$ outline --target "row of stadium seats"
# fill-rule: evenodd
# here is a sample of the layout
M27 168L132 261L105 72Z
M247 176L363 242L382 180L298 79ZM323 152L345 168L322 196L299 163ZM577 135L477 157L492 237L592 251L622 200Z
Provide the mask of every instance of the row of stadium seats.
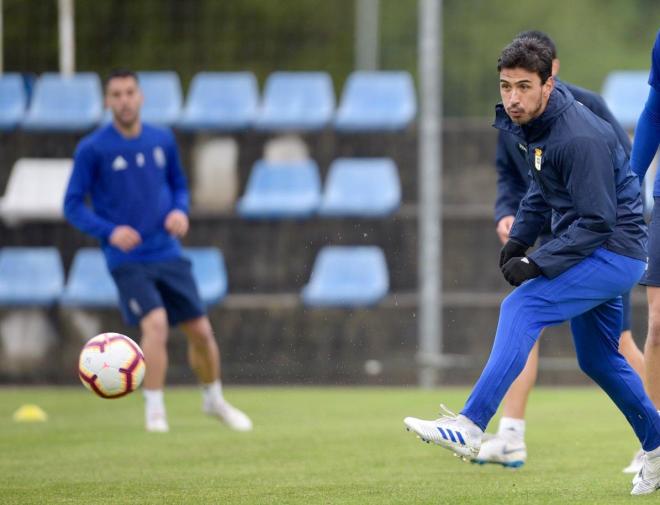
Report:
M85 248L78 250L74 258L66 283L59 251L53 247L7 247L0 250L0 307L49 307L58 303L66 307L93 308L112 308L118 306L118 295L113 281L106 267L101 249ZM319 252L314 263L309 283L301 290L302 302L308 306L360 307L375 305L386 295L389 289L389 275L383 250L375 246L326 246ZM227 273L222 253L216 248L185 248L184 254L191 260L193 272L203 301L209 306L217 303L227 295Z
M338 158L329 167L323 193L321 189L320 169L314 160L280 162L261 160L256 162L249 177L245 193L236 206L238 214L245 218L304 218L317 214L323 216L384 217L397 210L401 203L401 185L397 167L390 158ZM23 159L18 160L12 169L4 196L0 201L0 215L7 224L17 224L27 220L62 220L62 204L72 164L70 159Z
M138 73L145 100L141 116L145 121L189 131L243 131L249 128L265 131L316 131L330 126L339 131L388 131L405 129L416 116L416 99L413 81L409 73L401 71L356 71L349 76L344 87L340 103L337 109L332 80L327 72L274 72L266 79L261 102L256 78L251 72L200 72L193 77L184 105L179 75L171 71ZM18 127L28 131L84 131L110 119L109 113L103 110L102 88L98 75L94 73L79 73L69 76L46 72L37 79L32 96L28 98L21 74L0 74L0 130L11 130Z

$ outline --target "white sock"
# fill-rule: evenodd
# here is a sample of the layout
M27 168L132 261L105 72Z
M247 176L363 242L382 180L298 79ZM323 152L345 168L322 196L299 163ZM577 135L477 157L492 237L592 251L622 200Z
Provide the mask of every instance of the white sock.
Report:
M472 420L465 416L461 414L460 413L457 417L460 421L466 424L471 428L469 429L477 430L480 432L482 432L481 428L475 424Z
M660 446L655 449L651 451L647 451L646 454L648 457L649 458L655 458L660 456Z
M143 395L145 399L146 408L150 410L158 410L165 411L164 405L163 394L163 390L153 390L143 389Z
M210 403L221 404L225 402L223 395L222 388L222 384L219 379L211 383L206 384L202 384L203 392L203 398L205 403Z
M525 419L520 419L508 417L501 417L499 424L498 434L502 435L513 436L517 438L524 439L525 433Z

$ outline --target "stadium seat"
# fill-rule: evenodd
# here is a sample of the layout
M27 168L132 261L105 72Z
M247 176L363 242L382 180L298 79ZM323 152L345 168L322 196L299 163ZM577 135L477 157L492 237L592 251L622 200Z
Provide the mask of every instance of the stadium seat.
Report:
M342 306L347 307L368 306L376 304L387 294L389 287L389 278L384 253L378 246L329 246L323 248L316 258L311 275L310 282L302 289L302 301L309 306Z
M105 260L101 250L97 248L81 248L76 253L71 266L66 284L59 302L64 306L89 307L117 307L119 298L117 290L113 280L107 268Z
M159 125L168 126L174 125L178 120L181 113L182 105L182 95L180 79L177 73L173 71L158 71L148 72L138 72L139 83L144 96L144 103L141 112L141 117L144 121Z
M616 71L609 73L605 80L602 91L602 95L611 111L615 117L626 130L633 130L642 111L649 93L648 76L648 70L642 71Z
M0 250L0 306L12 306L47 307L56 303L60 296L63 289L64 279L63 269L59 251L53 247L6 247Z
M413 80L409 73L401 71L356 71L351 74L345 84L335 121L335 128L339 131L393 131L405 129L415 117L416 111L416 100Z
M197 284L201 298L208 307L217 303L225 297L227 293L228 281L226 268L224 258L220 250L213 247L189 247L184 249L184 254L191 261L193 274Z
M75 255L65 288L62 294L60 301L63 306L95 308L116 307L119 301L117 289L107 268L102 251L96 248L82 248ZM183 253L192 261L192 271L203 301L207 305L215 304L227 294L227 275L224 260L220 251L215 248L186 248Z
M401 188L397 168L394 162L388 158L344 158L335 160L331 165L329 169L319 210L319 214L325 216L355 216L374 217L385 216L393 212L401 205Z
M38 79L34 89L32 101L21 127L31 131L81 131L93 128L101 121L103 112L101 84L98 75L91 73L80 73L69 76L64 76L54 73L45 73Z
M304 131L319 130L325 127L331 120L334 112L335 102L332 80L327 72L274 72L266 80L262 103L259 109L255 123L255 128L262 130L291 130Z
M320 203L321 187L318 165L312 160L285 162L268 162L264 160L258 160L255 164L248 180L245 195L238 201L237 210L239 215L246 218L301 218L308 217L315 213Z
M14 165L10 174L5 195L0 201L0 215L5 222L10 225L15 225L27 220L63 220L62 205L68 181L72 168L72 159L42 159L20 158Z
M27 97L23 79L21 75L17 73L7 73L5 74L0 74L0 131L8 131L14 129L23 119L27 103Z
M178 124L181 129L190 130L235 131L246 129L252 125L256 114L258 98L258 90L256 78L249 72L199 72L192 80L183 112Z

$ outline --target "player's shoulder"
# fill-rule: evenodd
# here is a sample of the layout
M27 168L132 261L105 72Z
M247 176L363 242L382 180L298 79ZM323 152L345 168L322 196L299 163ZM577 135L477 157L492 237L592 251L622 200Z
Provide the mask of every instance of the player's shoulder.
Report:
M597 113L607 106L601 95L593 91L574 84L563 81L565 86L571 93L576 100L584 105L592 111Z
M161 142L174 142L175 138L171 128L153 124L142 122L142 128L143 134L153 140Z
M108 139L112 132L112 127L111 123L100 125L98 128L84 136L79 142L77 148L77 152L93 151L107 144Z

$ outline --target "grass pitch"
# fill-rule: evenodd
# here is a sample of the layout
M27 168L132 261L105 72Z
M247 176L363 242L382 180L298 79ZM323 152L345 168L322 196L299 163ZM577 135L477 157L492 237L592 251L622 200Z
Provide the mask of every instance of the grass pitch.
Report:
M630 428L608 398L596 388L566 389L536 389L529 401L527 434L529 461L521 470L508 470L492 465L483 467L461 462L444 449L422 443L403 429L403 416L436 417L440 401L458 411L467 396L467 389L439 389L432 392L400 388L227 388L226 397L252 417L256 429L249 434L231 432L214 419L202 416L200 392L192 388L169 388L166 397L171 433L153 434L143 432L143 405L140 393L118 400L100 400L82 388L0 388L0 504L452 504L519 504L542 503L617 504L660 499L660 492L648 498L630 497L631 477L620 473L638 447ZM37 403L50 416L46 423L15 423L11 414L25 403Z

